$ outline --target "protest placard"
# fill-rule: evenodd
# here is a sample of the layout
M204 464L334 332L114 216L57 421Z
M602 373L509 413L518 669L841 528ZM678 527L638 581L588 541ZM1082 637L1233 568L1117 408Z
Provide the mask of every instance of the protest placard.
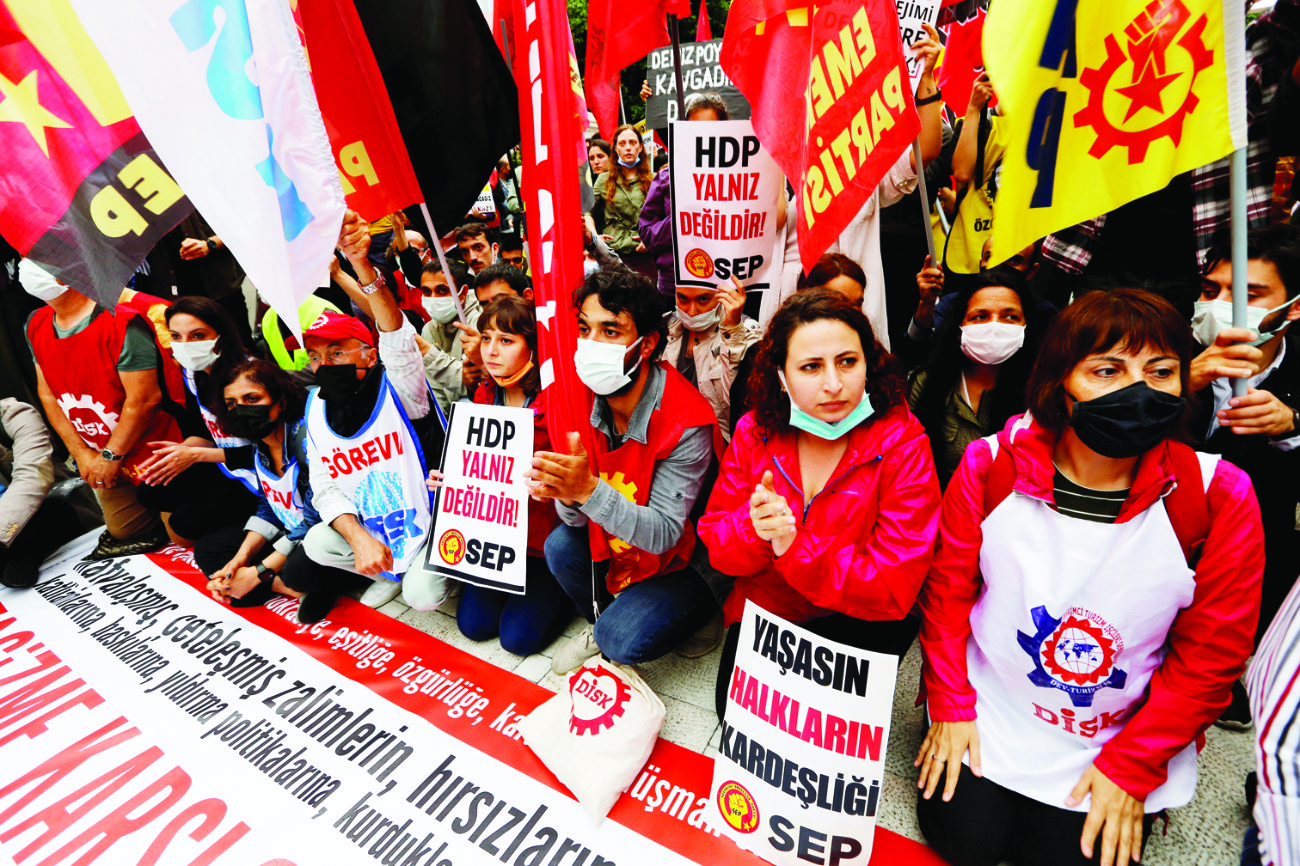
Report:
M436 495L434 528L423 568L473 584L521 595L525 590L528 517L528 493L523 474L530 467L533 451L534 416L531 409L458 402L450 422L443 468L443 485Z
M711 787L711 810L706 820L739 846L778 866L824 863L828 866L862 866L870 861L883 778L897 667L896 658L861 650L826 639L785 621L747 600Z
M749 120L676 122L671 125L669 150L671 170L675 274L676 284L714 288L728 283L733 274L746 288L763 289L769 287L780 263L773 255L776 238L779 200L784 190L784 175L755 135Z
M750 105L722 69L719 60L722 38L708 41L681 44L681 51L684 98L696 93L714 92L723 98L731 119L746 119L750 117ZM676 85L671 46L652 51L647 57L647 76L653 94L647 99L645 121L650 129L662 129L679 119L676 95Z
M935 25L942 0L896 0L896 6L899 18L900 34L906 60L912 93L914 92L921 75L922 68L912 47L913 43L925 34L922 24Z
M476 214L492 225L497 224L497 209L490 184L483 187L472 206L471 213Z

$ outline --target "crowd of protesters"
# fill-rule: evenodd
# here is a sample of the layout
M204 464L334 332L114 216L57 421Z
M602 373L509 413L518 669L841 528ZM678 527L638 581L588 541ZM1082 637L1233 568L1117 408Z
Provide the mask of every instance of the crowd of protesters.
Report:
M1189 802L1195 786L1197 742L1211 722L1245 730L1252 714L1240 677L1260 640L1271 641L1268 670L1252 675L1254 715L1296 714L1290 644L1296 628L1300 535L1300 255L1300 231L1285 225L1295 188L1252 227L1246 262L1231 260L1226 213L1209 221L1184 193L1222 166L1201 168L1115 213L1055 235L990 268L1000 143L992 83L980 79L955 129L940 114L933 70L939 44L933 30L920 40L921 164L905 152L834 248L805 274L783 199L779 280L759 299L735 281L710 290L673 284L670 183L633 126L588 143L587 275L571 296L579 338L571 361L591 397L591 455L576 433L557 443L549 426L523 212L527 189L508 155L498 167L496 226L470 219L444 239L421 236L400 211L372 224L347 213L329 283L300 309L301 343L272 310L256 321L235 260L197 215L165 242L176 273L203 287L167 299L143 278L112 311L24 259L12 276L36 301L25 328L39 406L0 400L0 584L34 586L42 559L94 518L77 490L93 492L103 526L90 560L190 544L218 602L257 606L276 593L298 597L297 620L316 623L348 592L375 608L399 595L414 609L433 610L454 590L460 631L525 656L550 646L576 615L589 625L553 653L552 670L565 674L598 654L625 665L722 648L717 707L721 716L746 599L828 638L901 657L920 638L927 731L918 755L920 828L951 864L1123 863L1140 856L1154 813ZM416 567L429 534L448 416L459 401L530 408L536 421L524 594L462 586ZM1278 157L1293 155L1300 74L1300 11L1283 0L1250 28L1252 154L1269 169L1251 184L1273 188ZM934 205L952 210L939 255L903 260L880 236L916 186L919 171L933 176ZM1300 846L1277 816L1300 816L1293 787L1262 783L1246 862L1287 862ZM1282 781L1300 772L1293 736L1268 728L1260 753ZM1247 270L1249 327L1230 326L1233 269ZM727 103L711 93L687 101L689 120L726 120ZM362 440L382 445L350 461ZM915 236L931 232L914 209Z

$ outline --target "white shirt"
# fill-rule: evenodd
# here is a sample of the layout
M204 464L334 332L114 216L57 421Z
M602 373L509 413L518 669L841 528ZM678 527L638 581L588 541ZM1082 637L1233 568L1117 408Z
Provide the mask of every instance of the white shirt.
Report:
M1216 379L1211 384L1214 401L1214 412L1207 435L1207 439L1215 434L1219 427L1218 412L1228 409L1228 402L1232 396L1232 379L1224 377ZM1272 363L1257 375L1246 380L1248 388L1257 388L1260 382L1280 366L1286 352L1286 340L1284 338L1278 352ZM1294 436L1283 440L1268 439L1271 445L1281 451L1289 451L1300 447L1300 430Z

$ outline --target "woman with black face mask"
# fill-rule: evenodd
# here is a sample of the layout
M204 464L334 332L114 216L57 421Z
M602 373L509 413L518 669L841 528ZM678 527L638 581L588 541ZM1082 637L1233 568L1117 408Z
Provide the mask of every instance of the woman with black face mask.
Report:
M195 544L195 561L210 578L208 589L217 600L236 606L256 606L277 592L298 597L310 582L319 582L323 572L341 584L349 583L353 576L312 562L301 548L301 539L320 519L312 504L304 439L303 415L306 391L274 363L258 359L248 359L229 367L217 385L222 396L215 417L225 431L252 443L244 449L228 451L227 463L254 473L261 495L256 512L243 527L226 526L201 537Z
M1186 804L1195 792L1197 739L1222 711L1252 649L1262 573L1262 528L1254 493L1244 473L1214 456L1197 453L1180 441L1191 361L1197 351L1187 324L1167 301L1140 290L1121 289L1085 295L1059 314L1048 330L1027 387L1028 413L1011 419L1002 433L972 443L944 495L937 553L921 595L924 689L930 726L916 759L920 772L919 825L932 846L953 865L1125 863L1139 858L1152 813Z

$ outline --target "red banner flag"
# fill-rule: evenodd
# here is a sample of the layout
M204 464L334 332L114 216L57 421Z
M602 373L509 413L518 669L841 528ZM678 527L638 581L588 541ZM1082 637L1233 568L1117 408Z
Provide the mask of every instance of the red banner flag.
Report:
M44 266L55 276L111 309L134 270L161 238L193 209L149 145L105 62L65 0L1 0L0 5L0 152L5 156L0 172L0 233L19 252Z
M706 0L700 0L700 7L697 21L696 36L695 42L711 41L713 37L711 33L711 24L708 15Z
M943 94L943 102L960 118L966 113L974 80L984 69L982 51L982 34L987 9L978 7L971 10L966 18L956 17L947 30L947 42L937 76L937 83Z
M370 222L423 200L379 70L352 0L312 0L291 4L311 69L313 84L348 206Z
M578 380L573 361L577 337L577 321L572 306L572 293L583 280L581 207L579 197L579 164L574 149L584 133L575 112L574 83L571 72L567 10L563 0L514 0L514 31L519 44L512 54L520 107L525 205L538 323L539 361L552 447L567 452L569 432L579 432L590 455L595 453L589 419L591 392Z
M691 14L689 0L654 0L644 3L626 3L615 0L589 0L585 76L589 104L594 114L602 136L611 141L618 121L619 93L619 74L623 68L639 60L652 50L669 43L666 15L671 13L683 19Z
M840 0L811 8L791 0L737 0L730 9L721 55L722 67L750 102L755 133L800 192L797 213L800 256L807 272L860 210L881 179L919 132L920 125L910 88L895 4L884 0Z

